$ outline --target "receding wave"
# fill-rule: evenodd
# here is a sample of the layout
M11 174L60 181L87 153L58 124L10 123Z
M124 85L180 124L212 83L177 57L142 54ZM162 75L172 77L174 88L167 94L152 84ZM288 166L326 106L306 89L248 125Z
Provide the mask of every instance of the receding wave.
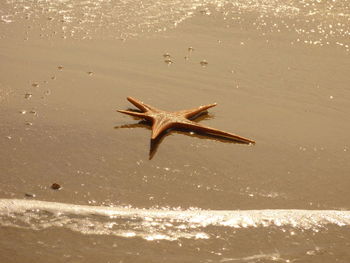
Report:
M292 209L286 210L280 209L268 210L206 210L196 209L182 210L160 209L142 209L126 207L113 207L78 205L44 201L9 199L0 199L0 225L4 226L40 230L53 227L63 227L83 234L112 235L122 237L139 237L149 240L157 240L161 239L174 240L181 238L207 239L211 237L207 228L213 226L218 227L235 228L288 227L304 230L310 229L318 231L328 225L335 225L341 227L350 225L350 211L326 210L296 210Z

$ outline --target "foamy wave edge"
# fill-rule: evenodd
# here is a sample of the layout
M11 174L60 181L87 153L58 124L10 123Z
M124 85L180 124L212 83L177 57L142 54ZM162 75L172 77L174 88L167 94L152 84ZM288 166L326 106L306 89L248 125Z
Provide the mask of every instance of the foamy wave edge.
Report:
M271 209L255 210L180 210L146 209L115 207L93 206L31 200L11 199L0 199L0 214L24 212L28 210L40 210L55 213L82 215L95 215L124 218L157 219L169 219L186 222L197 223L205 227L209 225L236 226L246 221L247 226L289 225L297 227L305 225L316 226L321 226L327 224L335 224L341 226L350 225L350 211L328 210Z
M79 205L64 203L31 200L13 199L0 199L0 225L37 230L53 227L65 227L74 231L86 234L113 235L124 237L139 237L149 240L157 240L162 239L173 240L184 238L206 239L211 237L206 233L205 226L217 226L235 228L251 228L275 226L280 227L290 227L300 229L320 229L332 224L341 227L350 226L350 211L328 210L271 209L255 210L202 210L198 209L184 210L158 209L145 209L122 207L114 207ZM47 213L52 214L48 219Z

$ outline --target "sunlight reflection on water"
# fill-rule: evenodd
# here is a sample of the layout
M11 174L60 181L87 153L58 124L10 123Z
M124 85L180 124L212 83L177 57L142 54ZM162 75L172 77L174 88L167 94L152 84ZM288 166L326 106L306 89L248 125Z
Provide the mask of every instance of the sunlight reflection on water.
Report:
M269 227L273 226L281 228L287 227L299 230L307 230L318 231L330 225L335 225L341 227L350 225L350 211L322 210L226 210L203 210L199 209L183 210L157 209L144 209L116 207L89 206L30 200L0 199L0 225L26 229L39 230L54 227L63 227L84 234L107 235L126 237L139 237L149 240L176 240L180 238L201 239L208 239L212 236L208 227L222 227L238 229Z
M62 34L63 38L91 39L96 38L114 38L123 40L132 37L174 29L179 24L195 15L212 15L213 11L218 12L223 18L226 27L231 27L242 25L249 26L258 30L264 35L272 33L292 32L297 35L291 44L304 44L320 46L334 44L349 52L349 28L350 4L348 0L336 1L323 1L317 0L305 1L301 0L297 1L266 0L262 1L254 0L218 0L212 1L208 0L144 1L137 1L123 0L119 1L107 0L94 1L86 0L69 0L51 1L31 0L27 1L19 0L8 0L1 14L1 22L10 23L20 18L30 20L39 21L41 27L58 34Z

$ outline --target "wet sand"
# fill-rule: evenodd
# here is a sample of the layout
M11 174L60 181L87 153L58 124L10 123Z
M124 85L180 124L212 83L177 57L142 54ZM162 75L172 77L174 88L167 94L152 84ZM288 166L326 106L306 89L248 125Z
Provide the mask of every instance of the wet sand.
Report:
M0 199L30 199L79 205L114 206L154 209L256 210L267 209L349 210L350 131L349 51L335 42L343 43L344 38L335 39L328 45L312 45L303 42L307 37L282 29L278 33L252 26L250 12L241 23L228 23L222 13L209 6L209 9L195 9L195 14L173 28L164 32L141 34L135 37L125 37L109 28L91 30L87 35L92 39L83 39L83 34L69 35L55 16L52 23L45 12L34 18L19 17L12 23L0 23L0 119ZM74 231L54 226L36 229L34 224L27 228L8 226L6 222L17 221L15 216L1 222L0 235L1 258L7 262L19 262L26 258L36 262L146 262L266 262L294 260L301 262L345 262L350 259L349 248L350 240L349 225L322 225L322 230L305 230L293 227L247 228L234 229L211 226L202 229L210 238L180 237L174 241L163 240L151 241L142 238ZM203 124L254 139L256 145L244 145L182 131L171 131L162 138L153 158L149 160L150 128L144 125L131 128L120 128L125 125L136 124L140 121L115 111L132 107L125 99L131 96L162 109L178 110L218 102L199 122ZM56 191L50 188L53 183L59 183L63 189ZM165 53L170 53L171 64L165 62ZM200 64L204 59L209 63L205 67ZM282 20L271 17L269 23Z

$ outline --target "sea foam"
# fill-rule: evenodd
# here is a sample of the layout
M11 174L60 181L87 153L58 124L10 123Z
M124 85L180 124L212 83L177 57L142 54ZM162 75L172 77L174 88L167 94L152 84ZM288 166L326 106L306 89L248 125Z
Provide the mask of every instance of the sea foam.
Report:
M4 226L39 230L54 227L64 227L83 234L89 234L112 235L129 238L136 237L141 237L147 240L175 240L179 238L207 239L211 237L206 228L210 226L230 228L258 228L275 227L279 228L288 227L305 230L318 230L331 225L342 227L350 225L350 211L326 210L269 209L257 210L210 210L192 209L188 210L156 209L144 209L124 207L112 207L79 205L62 203L31 200L7 199L0 199L0 225Z

